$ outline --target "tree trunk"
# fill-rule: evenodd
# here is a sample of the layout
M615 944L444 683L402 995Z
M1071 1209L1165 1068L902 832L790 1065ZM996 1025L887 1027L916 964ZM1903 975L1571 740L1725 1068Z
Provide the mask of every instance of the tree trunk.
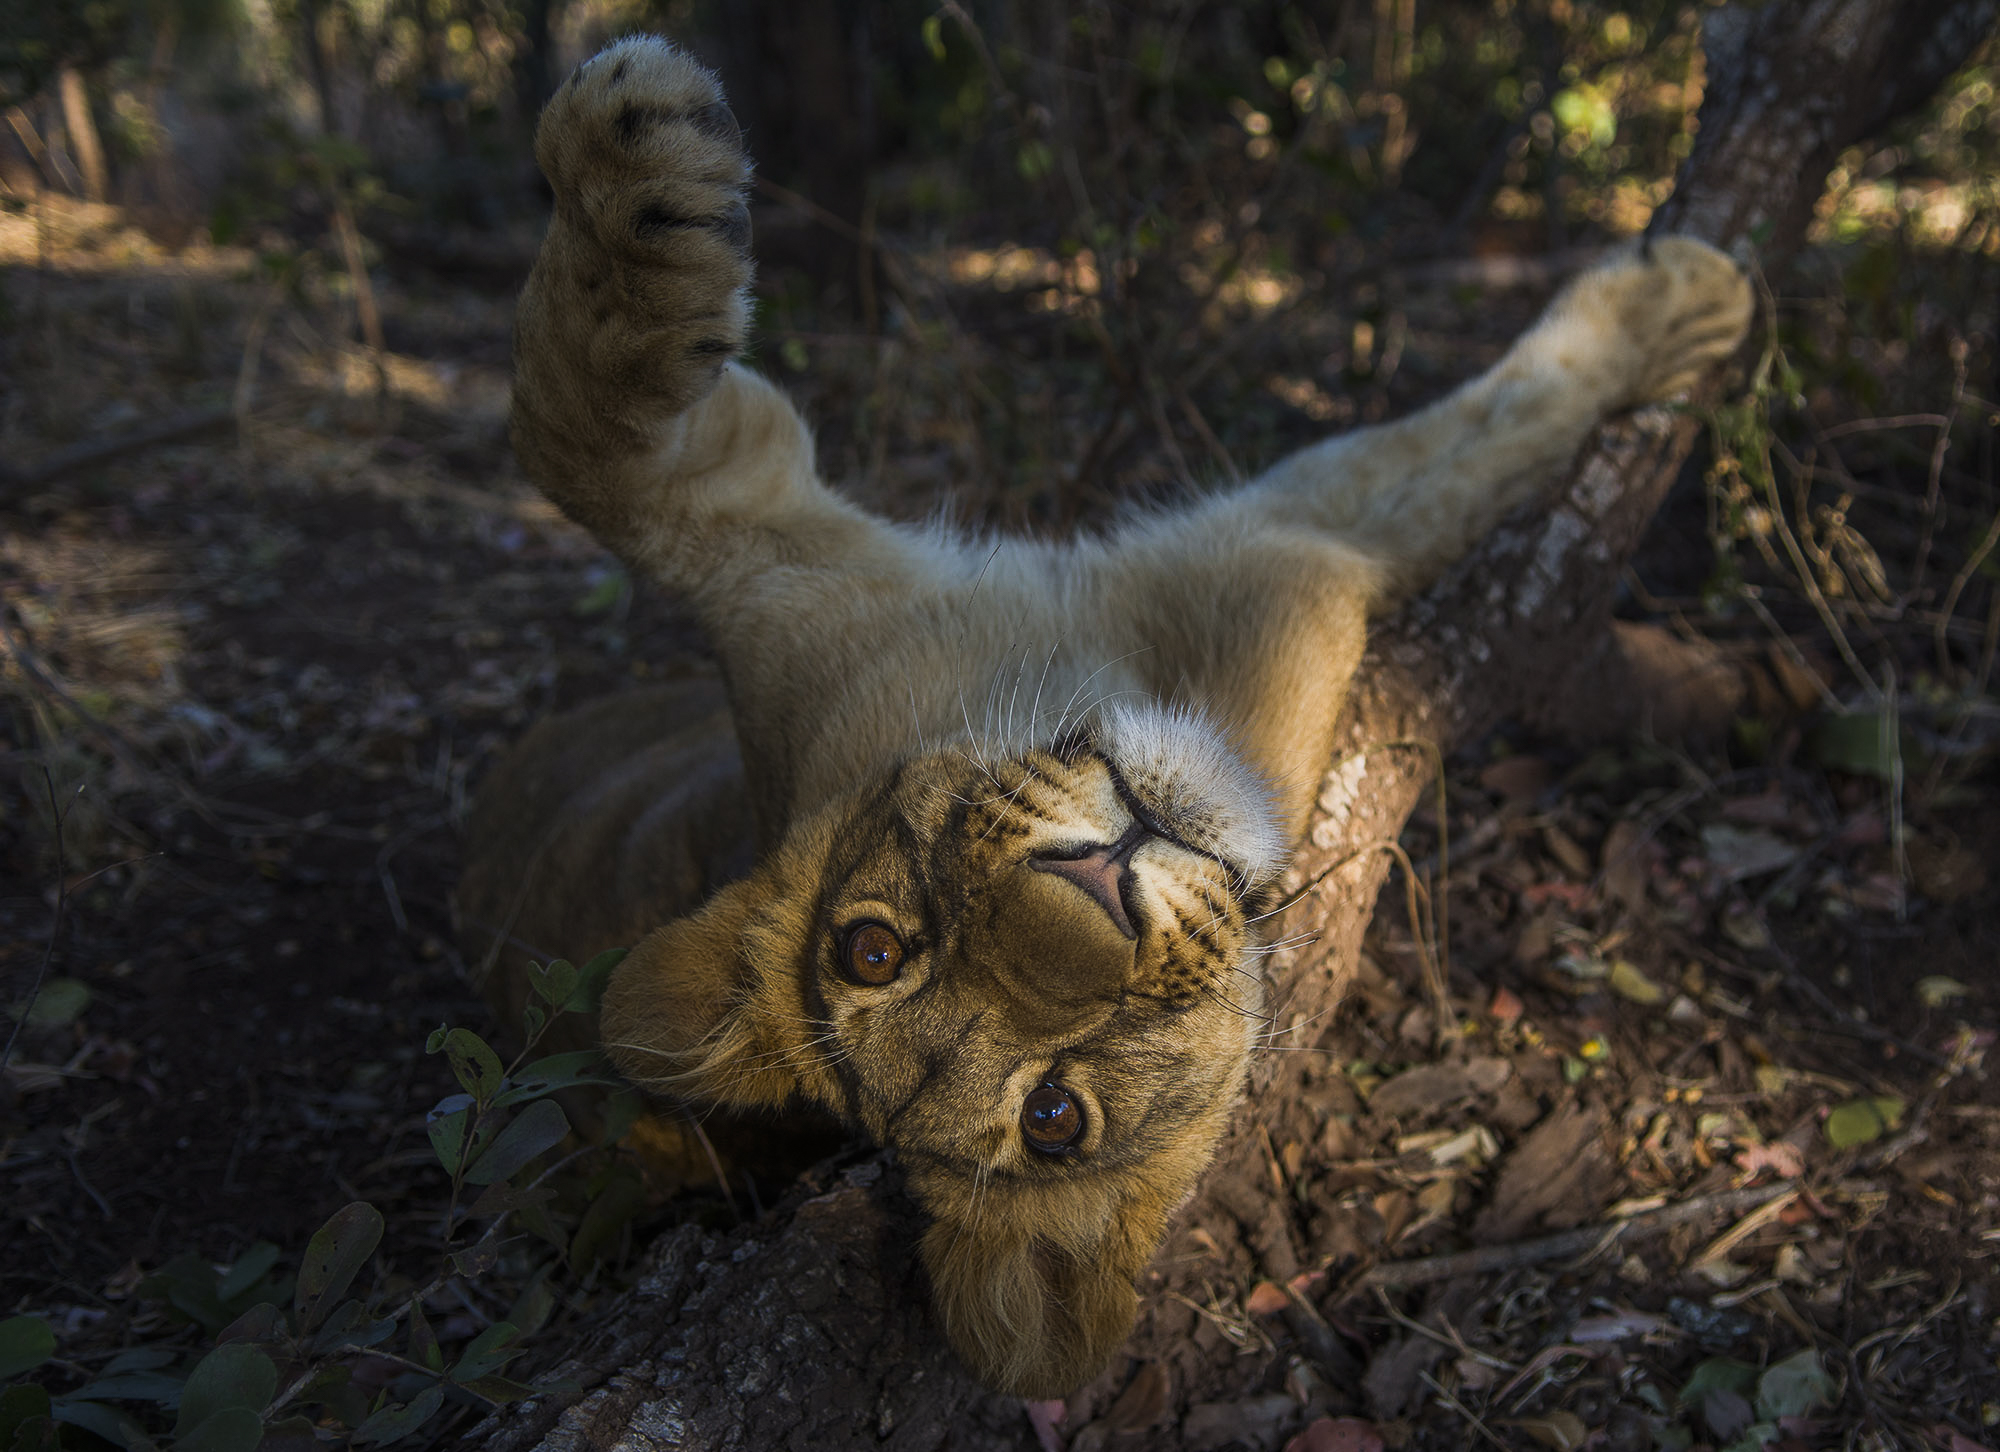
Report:
M92 202L104 202L107 195L107 176L104 152L91 110L87 88L81 72L75 68L66 66L59 73L58 84L66 128L77 167L82 178L84 195Z
M718 1236L683 1227L653 1248L645 1274L563 1368L588 1390L571 1408L529 1403L496 1415L469 1435L488 1452L582 1452L586 1449L1020 1447L1027 1431L1019 1402L985 1393L960 1369L931 1320L913 1252L921 1223L884 1156L821 1186L806 1186L764 1220ZM1617 578L1685 458L1696 426L1687 416L1652 407L1603 428L1552 503L1502 527L1443 581L1378 630L1349 702L1341 746L1289 885L1317 884L1281 917L1272 939L1306 942L1267 961L1277 1034L1324 1016L1341 999L1391 858L1375 845L1392 841L1435 777L1430 755L1409 742L1449 747L1499 718L1530 713L1578 670L1604 671L1627 644L1609 625ZM1778 0L1759 9L1714 11L1705 25L1709 80L1698 143L1659 225L1727 245L1761 241L1768 251L1796 247L1836 154L1930 95L1993 25L1995 0ZM1257 1060L1249 1093L1199 1195L1268 1184L1257 1104L1282 1075L1283 1054Z

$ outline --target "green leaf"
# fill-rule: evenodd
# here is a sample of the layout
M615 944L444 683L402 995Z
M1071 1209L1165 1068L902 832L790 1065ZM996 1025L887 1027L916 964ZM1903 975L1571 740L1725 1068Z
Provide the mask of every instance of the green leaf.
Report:
M559 1104L550 1099L540 1099L532 1102L501 1130L492 1143L465 1171L464 1179L471 1184L489 1185L506 1179L540 1154L562 1141L569 1132L569 1122Z
M523 1035L530 1042L536 1041L549 1020L546 1010L539 1004L531 1003L526 1005L523 1011Z
M7 1452L62 1452L58 1426L52 1415L25 1418L18 1424Z
M1719 1392L1729 1392L1747 1397L1757 1384L1758 1370L1755 1366L1732 1358L1717 1357L1706 1359L1696 1366L1680 1392L1679 1399L1683 1405L1697 1405L1709 1396Z
M410 1304L409 1315L408 1358L439 1373L443 1370L442 1353L435 1333L429 1322L421 1302L413 1298Z
M470 1248L453 1253L449 1259L453 1272L469 1280L474 1280L489 1272L497 1262L497 1239L494 1231L490 1231Z
M58 1342L48 1322L39 1316L19 1315L0 1322L0 1381L9 1380L42 1364L54 1355Z
M420 1392L409 1403L399 1406L386 1406L368 1416L354 1431L353 1440L358 1443L384 1443L398 1440L420 1428L443 1405L444 1391L441 1385L433 1384Z
M312 1331L348 1288L380 1243L384 1225L382 1214L366 1202L353 1202L336 1212L310 1240L300 1268L295 1296L295 1305L301 1332Z
M185 1385L181 1378L154 1372L133 1372L99 1377L70 1395L76 1400L124 1400L145 1401L168 1407L178 1406Z
M291 1416L266 1426L259 1452L317 1452L320 1446L312 1420L303 1416Z
M173 1452L255 1452L263 1437L264 1427L260 1413L244 1406L229 1406L218 1410L188 1431L177 1435Z
M576 986L560 1006L564 1012L595 1013L599 1011L605 988L613 971L630 950L620 948L605 951L593 957L579 972Z
M222 1330L217 1337L218 1344L229 1342L242 1342L271 1345L281 1339L288 1330L284 1314L275 1304L265 1301L251 1307Z
M1871 1142L1898 1127L1907 1106L1903 1099L1893 1096L1870 1096L1851 1100L1833 1109L1823 1125L1827 1139L1836 1149L1847 1149Z
M229 1269L217 1285L217 1297L222 1303L232 1301L255 1286L278 1261L280 1252L276 1245L261 1241L253 1244Z
M612 609L629 588L629 580L623 569L614 566L605 573L586 594L572 605L572 613L579 618L587 618L604 613Z
M548 1186L516 1188L503 1183L486 1188L465 1213L472 1220L492 1218L532 1206L544 1204L556 1197L556 1189Z
M502 1087L503 1071L498 1055L478 1035L467 1029L452 1029L445 1037L444 1048L455 1074L463 1088L483 1105Z
M605 1256L620 1233L644 1207L643 1181L628 1167L620 1166L613 1170L603 1187L586 1210L567 1249L567 1258L572 1274L581 1276Z
M426 1043L426 1054L435 1054L443 1048L449 1032L449 1026L442 1024L427 1036Z
M22 1424L31 1420L48 1418L51 1414L51 1403L47 1390L32 1383L0 1389L0 1452L12 1446L16 1433Z
M1831 1405L1835 1390L1833 1382L1823 1367L1818 1352L1809 1347L1768 1368L1757 1383L1756 1410L1761 1421L1774 1422L1786 1417L1803 1417L1817 1408Z
M79 1427L131 1452L155 1452L155 1445L136 1421L125 1413L112 1407L79 1398L59 1398L52 1403L50 1414L55 1421Z
M43 1028L59 1027L73 1022L85 1012L92 998L91 989L79 979L59 976L45 983L25 1011L25 1020L31 1026Z
M628 1087L613 1091L604 1098L599 1144L606 1147L618 1144L632 1128L644 1108L644 1101L641 1095Z
M502 1321L488 1327L471 1342L449 1373L451 1380L460 1384L499 1372L519 1351L506 1349L519 1339L520 1331L511 1323Z
M377 1346L391 1337L397 1326L393 1317L370 1321L361 1302L357 1300L349 1300L341 1305L329 1318L311 1344L314 1355L325 1355L347 1349Z
M102 1370L101 1375L111 1375L134 1371L156 1370L177 1360L176 1353L167 1350L154 1348L135 1348L113 1357Z
M560 1009L576 988L579 974L574 965L563 959L556 959L544 966L530 962L527 970L531 988L549 1005Z
M1871 712L1824 717L1809 729L1805 742L1806 755L1817 765L1832 770L1890 780L1896 772L1896 753L1891 746L1895 739L1882 712Z
M261 1413L275 1394L277 1379L276 1367L266 1353L248 1344L230 1343L213 1348L192 1370L182 1391L175 1426L177 1439L182 1439L225 1410L249 1410L261 1422Z
M558 1090L582 1085L615 1086L622 1082L611 1074L609 1064L600 1051L592 1049L559 1053L533 1061L510 1078L509 1086L492 1100L495 1108L545 1096Z
M451 1095L434 1106L427 1114L426 1128L434 1153L448 1174L456 1177L462 1165L472 1100L469 1095Z

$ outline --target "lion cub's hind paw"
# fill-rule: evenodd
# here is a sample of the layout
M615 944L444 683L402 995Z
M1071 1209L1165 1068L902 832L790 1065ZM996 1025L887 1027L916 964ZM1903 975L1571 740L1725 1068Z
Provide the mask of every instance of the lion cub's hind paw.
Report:
M716 368L740 348L749 312L744 294L752 278L747 193L752 171L739 128L714 75L691 58L655 37L620 41L578 68L545 108L536 137L536 157L555 192L559 220L610 261L619 296L613 304L638 331L684 333L677 341ZM586 255L572 263L589 293L600 281Z
M1736 351L1748 331L1755 302L1747 275L1730 256L1704 242L1689 237L1669 236L1650 240L1640 248L1640 265L1650 273L1661 294L1662 325L1649 351L1649 366L1639 385L1639 398L1658 399L1673 396L1696 383L1706 372Z
M1616 320L1632 359L1627 403L1635 404L1669 398L1696 383L1707 371L1733 353L1746 335L1753 311L1752 291L1743 270L1726 254L1700 240L1668 235L1631 247L1578 279L1571 292L1571 306L1579 314Z

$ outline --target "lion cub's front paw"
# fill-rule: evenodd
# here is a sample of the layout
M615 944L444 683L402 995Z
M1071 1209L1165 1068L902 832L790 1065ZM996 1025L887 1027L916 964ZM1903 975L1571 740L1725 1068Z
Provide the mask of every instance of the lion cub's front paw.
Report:
M751 171L739 128L712 73L659 38L639 37L616 43L580 67L549 102L536 136L536 157L555 192L557 215L540 266L562 270L590 316L592 367L605 378L684 405L705 388L744 341L752 270L746 197Z
M1619 406L1668 398L1697 382L1706 371L1737 350L1747 331L1754 304L1746 275L1728 255L1696 239L1669 236L1629 249L1579 277L1551 310L1561 327L1598 335L1591 341L1619 355L1622 366L1608 370L1622 382Z

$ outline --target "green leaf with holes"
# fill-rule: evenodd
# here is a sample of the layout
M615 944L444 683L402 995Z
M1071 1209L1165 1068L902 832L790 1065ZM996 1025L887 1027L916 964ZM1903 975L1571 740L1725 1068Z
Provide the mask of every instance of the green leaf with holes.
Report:
M381 1241L384 1225L382 1214L366 1202L353 1202L334 1214L310 1240L298 1276L294 1300L301 1332L311 1332L339 1301Z

